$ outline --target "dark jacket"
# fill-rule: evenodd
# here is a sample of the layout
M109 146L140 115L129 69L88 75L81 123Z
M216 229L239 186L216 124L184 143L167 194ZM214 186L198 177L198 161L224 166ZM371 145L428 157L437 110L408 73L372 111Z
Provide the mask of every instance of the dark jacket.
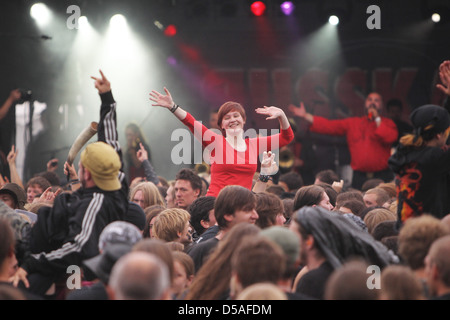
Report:
M97 187L85 189L81 188L72 194L63 193L56 198L52 208L40 208L37 222L34 226L31 234L30 247L32 253L21 266L30 274L36 272L46 275L65 273L68 266L73 265L81 266L82 261L99 254L98 245L99 236L105 226L116 220L123 220L128 208L128 184L122 171L118 174L123 187L117 191L104 191ZM98 140L106 142L115 148L122 160L121 150L118 141L116 125L115 102L111 92L100 95L102 102L98 127Z
M396 175L395 180L397 189L398 207L398 220L402 222L411 217L418 216L424 213L428 213L438 218L442 218L445 215L450 212L450 199L449 195L450 187L449 181L450 165L450 150L448 146L440 147L427 147L417 148L400 145L395 154L390 157L389 162L390 167Z

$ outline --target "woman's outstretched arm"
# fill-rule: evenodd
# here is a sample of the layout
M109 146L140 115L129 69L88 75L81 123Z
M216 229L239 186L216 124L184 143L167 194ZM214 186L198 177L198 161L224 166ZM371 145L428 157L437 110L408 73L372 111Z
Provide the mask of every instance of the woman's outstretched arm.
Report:
M153 106L158 106L163 107L171 111L178 119L182 121L186 118L187 112L177 105L175 103L168 89L164 87L165 95L162 94L157 91L153 90L150 94L150 100L154 102L155 103L151 105Z

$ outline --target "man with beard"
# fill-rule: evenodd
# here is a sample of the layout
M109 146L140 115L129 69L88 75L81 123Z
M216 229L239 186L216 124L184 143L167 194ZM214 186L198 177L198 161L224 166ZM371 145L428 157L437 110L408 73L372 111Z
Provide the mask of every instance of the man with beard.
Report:
M371 92L367 97L365 101L365 115L360 117L352 117L336 120L329 120L322 117L313 115L307 112L302 102L299 108L292 105L289 108L295 115L306 120L311 124L310 131L317 133L338 136L346 136L346 138L351 156L351 165L353 172L352 187L360 190L365 181L372 178L379 178L387 182L393 180L394 176L388 165L388 160L391 153L391 146L397 140L398 132L395 123L389 118L382 117L383 105L383 101L381 95L375 92Z

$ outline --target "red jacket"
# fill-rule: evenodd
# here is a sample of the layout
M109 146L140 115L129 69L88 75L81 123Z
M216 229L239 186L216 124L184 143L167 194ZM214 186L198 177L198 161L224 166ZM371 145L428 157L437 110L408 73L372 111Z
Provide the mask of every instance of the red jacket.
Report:
M231 146L222 135L209 129L196 120L189 112L186 117L182 122L187 126L198 140L201 141L204 147L212 147L211 154L211 181L207 195L216 197L222 188L228 185L239 185L251 190L254 176L257 169L258 156L265 151L278 149L290 143L293 139L294 135L291 127L277 134L245 139L247 147L245 152L239 152L233 148Z
M352 169L364 172L374 172L388 169L388 160L391 154L391 149L392 143L396 141L398 133L395 123L390 119L386 118L382 118L379 127L377 127L375 121L371 121L366 117L354 117L338 120L329 120L318 116L314 116L314 121L310 128L312 132L331 135L344 136L345 134L351 157L351 165Z

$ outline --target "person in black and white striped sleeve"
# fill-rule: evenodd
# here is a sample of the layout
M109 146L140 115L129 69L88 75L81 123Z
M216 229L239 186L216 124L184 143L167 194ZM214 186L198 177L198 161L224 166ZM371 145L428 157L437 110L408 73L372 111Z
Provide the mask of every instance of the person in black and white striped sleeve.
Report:
M60 194L55 200L53 206L39 212L39 218L32 231L30 254L24 261L14 276L13 284L23 286L35 294L44 296L55 282L64 281L67 276L67 267L72 266L77 266L81 268L83 260L99 255L98 246L99 237L104 227L115 220L125 220L128 208L128 186L123 169L122 153L118 139L116 119L116 104L111 91L111 84L100 70L101 77L92 77L101 99L100 120L98 124L98 141L87 145L81 153L78 171L78 177L81 188L71 194L67 193Z

